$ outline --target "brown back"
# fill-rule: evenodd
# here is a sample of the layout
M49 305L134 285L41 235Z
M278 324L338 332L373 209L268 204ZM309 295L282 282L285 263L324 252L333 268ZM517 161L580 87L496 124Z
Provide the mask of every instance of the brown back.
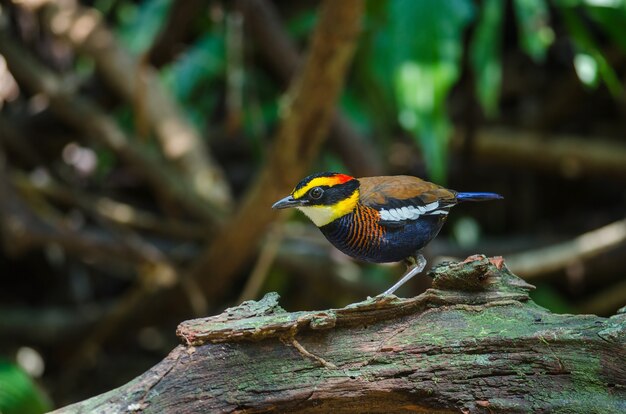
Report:
M387 205L396 201L408 200L422 204L426 204L436 201L440 201L446 204L456 204L455 194L454 190L449 190L430 182L411 176L400 175L398 176L389 176L369 177L359 178L360 186L360 202L367 206L376 206Z

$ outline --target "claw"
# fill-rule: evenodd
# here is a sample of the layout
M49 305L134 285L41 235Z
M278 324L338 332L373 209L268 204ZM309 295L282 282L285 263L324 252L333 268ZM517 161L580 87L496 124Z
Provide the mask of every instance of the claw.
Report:
M426 265L426 260L422 254L419 253L407 259L411 264L409 265L407 273L404 274L400 280L380 295L377 296L384 296L393 294L396 290L408 281L413 277L423 271Z

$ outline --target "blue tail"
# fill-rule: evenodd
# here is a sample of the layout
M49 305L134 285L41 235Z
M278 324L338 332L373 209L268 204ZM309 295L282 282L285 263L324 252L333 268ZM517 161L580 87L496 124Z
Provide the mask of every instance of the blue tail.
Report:
M457 193L456 197L459 202L470 201L483 201L497 199L503 199L504 197L500 195L495 193L483 192L460 192L462 193Z

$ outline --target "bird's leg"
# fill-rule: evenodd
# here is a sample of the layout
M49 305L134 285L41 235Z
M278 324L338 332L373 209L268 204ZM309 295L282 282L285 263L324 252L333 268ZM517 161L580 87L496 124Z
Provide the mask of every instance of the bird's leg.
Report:
M414 276L422 272L426 265L426 260L422 254L418 252L413 256L407 258L408 263L409 263L406 274L396 283L391 287L384 292L381 296L389 295L392 294L400 287Z

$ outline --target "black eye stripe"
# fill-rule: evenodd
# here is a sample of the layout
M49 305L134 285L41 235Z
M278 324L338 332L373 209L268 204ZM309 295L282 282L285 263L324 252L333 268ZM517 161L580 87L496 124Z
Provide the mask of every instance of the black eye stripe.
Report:
M352 180L342 184L332 186L324 185L317 186L310 189L303 195L299 198L306 202L306 205L314 206L317 205L333 205L340 201L341 201L352 195L359 186L358 180ZM317 199L311 196L311 190L318 187L323 190L323 194Z

